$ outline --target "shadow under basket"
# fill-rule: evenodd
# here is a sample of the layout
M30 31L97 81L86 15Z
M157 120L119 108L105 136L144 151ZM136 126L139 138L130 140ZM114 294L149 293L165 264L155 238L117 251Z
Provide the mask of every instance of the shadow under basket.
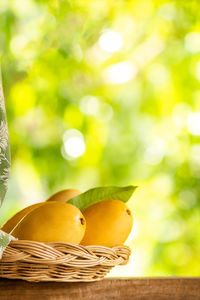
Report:
M20 279L33 282L49 281L66 282L85 282L101 280L114 266L127 264L131 252L129 247L123 245L110 248L102 246L83 246L71 244L63 242L52 242L46 243L24 240L18 240L16 241L12 241L6 248L0 261L0 277L12 279Z

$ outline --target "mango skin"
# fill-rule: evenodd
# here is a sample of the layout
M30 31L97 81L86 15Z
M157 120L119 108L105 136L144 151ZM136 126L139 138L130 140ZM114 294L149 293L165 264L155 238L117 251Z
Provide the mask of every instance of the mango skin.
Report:
M17 213L12 217L2 226L1 230L2 230L7 233L10 233L17 224L23 217L36 208L40 206L45 204L45 202L42 202L38 203L31 205L27 207L26 207Z
M17 213L12 217L2 226L1 230L2 230L7 233L10 233L17 224L23 217L36 208L44 204L45 204L45 202L41 202L29 206L23 209ZM45 201L52 201L61 202L65 203L66 202L70 199L82 193L78 190L74 189L67 189L58 192L53 195L48 199Z
M78 190L74 189L66 189L61 191L60 191L54 194L49 198L46 200L47 202L50 201L56 201L60 202L65 203L70 199L82 193Z
M125 242L132 228L133 223L133 219L130 211L127 207L122 201L116 200L107 200L95 204L87 208L82 212L86 220L87 225L85 234L83 239L81 242L82 245L100 245L110 247L121 245Z
M20 221L15 228L12 234L15 237L21 240L30 240L42 242L48 242L59 241L71 243L75 244L79 244L83 237L85 232L86 224L85 219L79 209L74 206L70 204L63 203L57 202L49 202L33 210Z

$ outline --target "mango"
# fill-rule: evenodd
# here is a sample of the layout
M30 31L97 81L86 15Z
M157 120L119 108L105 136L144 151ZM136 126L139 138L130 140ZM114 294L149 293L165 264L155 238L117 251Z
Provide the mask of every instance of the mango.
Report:
M12 217L2 226L1 230L2 230L7 233L11 233L11 232L13 229L22 218L30 212L36 208L44 204L45 204L45 202L41 202L29 206L23 209L17 213Z
M85 245L101 245L109 247L113 247L118 245L122 245L126 240L132 228L133 223L133 219L130 211L124 202L117 200L106 200L92 205L84 210L83 214L86 220L87 225L84 237L80 244Z
M78 208L70 204L63 203L59 202L49 202L35 209L28 214L18 223L13 232L12 235L17 238L21 240L32 240L42 242L62 241L75 244L79 244L82 239L84 235L86 226L86 222L84 217Z
M61 191L60 191L54 194L48 199L45 201L56 201L65 203L66 202L70 199L82 193L78 190L74 189L66 189Z

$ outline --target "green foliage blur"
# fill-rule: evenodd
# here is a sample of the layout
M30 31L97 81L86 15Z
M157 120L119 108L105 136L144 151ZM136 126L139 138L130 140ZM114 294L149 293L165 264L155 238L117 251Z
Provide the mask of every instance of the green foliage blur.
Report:
M129 204L133 212L135 220L133 231L127 243L133 248L133 255L128 266L116 268L112 271L111 276L121 276L200 275L199 259L200 247L200 1L194 1L110 0L78 1L56 0L2 0L0 4L0 47L3 83L6 105L12 157L12 169L9 188L6 198L0 212L1 224L19 209L39 201L43 201L53 193L63 188L76 188L83 191L92 187L111 185L123 186L131 184L140 185Z

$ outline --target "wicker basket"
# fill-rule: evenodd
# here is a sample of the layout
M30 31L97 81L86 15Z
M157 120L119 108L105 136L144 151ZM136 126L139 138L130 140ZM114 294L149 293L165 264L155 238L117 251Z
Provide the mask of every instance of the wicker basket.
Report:
M0 261L0 277L12 279L22 279L28 281L50 281L67 282L94 281L103 279L112 267L119 265L125 265L128 261L131 252L128 246L119 246L111 248L100 246L83 246L71 244L63 242L55 242L45 243L23 240L17 240L10 243L5 250L2 258Z

